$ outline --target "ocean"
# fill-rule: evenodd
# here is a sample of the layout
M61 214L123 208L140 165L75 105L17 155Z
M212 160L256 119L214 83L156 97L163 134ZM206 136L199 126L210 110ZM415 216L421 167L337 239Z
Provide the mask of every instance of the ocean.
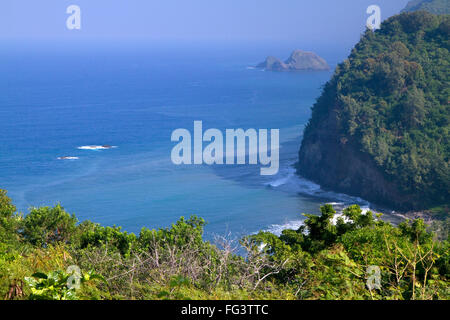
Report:
M234 46L150 43L81 44L61 43L13 43L5 46L0 55L0 188L7 189L18 209L25 213L33 206L49 206L60 203L80 220L88 219L101 224L122 226L124 230L137 233L142 227L155 228L169 226L183 216L198 215L207 221L205 236L232 234L237 237L264 229L278 234L285 228L298 228L304 219L302 213L318 214L321 203L332 202L338 207L356 202L366 208L371 205L361 199L322 190L319 186L296 175L294 167L301 141L302 131L311 114L310 109L334 71L288 73L266 72L252 67L271 54L286 58L294 48L272 45L238 45ZM175 144L170 139L172 131L183 127L192 131L194 120L202 120L204 128L233 129L280 129L280 170L276 176L261 176L257 165L175 166L169 157ZM316 51L334 67L347 56L350 48L340 47ZM92 150L85 146L109 145L115 148Z

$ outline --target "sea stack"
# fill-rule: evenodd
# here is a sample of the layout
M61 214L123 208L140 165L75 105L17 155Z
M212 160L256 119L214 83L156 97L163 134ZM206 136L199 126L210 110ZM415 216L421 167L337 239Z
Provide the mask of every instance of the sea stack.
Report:
M323 71L331 69L326 61L315 53L299 50L295 50L286 61L282 61L276 57L270 56L263 62L257 65L256 67L270 71Z

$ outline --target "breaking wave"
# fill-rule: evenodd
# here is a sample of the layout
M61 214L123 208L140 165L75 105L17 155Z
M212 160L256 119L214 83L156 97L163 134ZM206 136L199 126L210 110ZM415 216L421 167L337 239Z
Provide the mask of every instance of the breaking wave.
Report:
M82 146L78 147L78 149L83 150L103 150L117 148L117 146L103 145L88 145L86 146Z
M275 180L265 183L267 187L272 188L291 193L296 193L314 197L327 199L329 200L328 204L332 204L336 212L336 214L333 219L333 223L336 223L338 218L343 216L342 212L345 207L355 204L359 205L364 213L371 210L371 204L367 201L361 198L331 191L324 190L317 184L298 175L294 166L294 163L290 163L288 166L282 169ZM276 224L270 225L266 230L264 230L280 236L283 230L290 229L296 230L304 223L304 219L297 219L281 224Z

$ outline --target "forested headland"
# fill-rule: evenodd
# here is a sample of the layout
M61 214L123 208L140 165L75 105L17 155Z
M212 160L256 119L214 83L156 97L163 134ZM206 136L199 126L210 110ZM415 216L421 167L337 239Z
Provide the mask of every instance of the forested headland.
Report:
M423 11L395 15L383 22L380 29L374 32L367 30L348 58L338 66L333 77L324 87L323 92L312 109L312 116L305 130L299 157L298 169L300 174L327 188L358 196L378 204L405 211L412 210L428 210L444 216L449 214L450 182L449 158L450 150L449 137L450 56L449 49L450 15L436 15Z

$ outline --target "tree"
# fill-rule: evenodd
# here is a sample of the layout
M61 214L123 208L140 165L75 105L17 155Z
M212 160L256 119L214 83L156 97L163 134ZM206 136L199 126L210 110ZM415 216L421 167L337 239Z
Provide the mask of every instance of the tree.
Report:
M401 120L405 127L409 129L418 127L423 124L426 114L425 103L426 103L423 91L414 86L409 89L404 97L400 103Z
M59 242L68 242L76 228L77 220L75 216L66 212L62 206L58 204L54 207L49 207L33 208L29 214L24 218L22 234L25 239L34 245L45 246Z
M7 218L5 219L11 218L16 211L16 207L12 204L12 200L7 196L7 191L0 189L0 218Z

